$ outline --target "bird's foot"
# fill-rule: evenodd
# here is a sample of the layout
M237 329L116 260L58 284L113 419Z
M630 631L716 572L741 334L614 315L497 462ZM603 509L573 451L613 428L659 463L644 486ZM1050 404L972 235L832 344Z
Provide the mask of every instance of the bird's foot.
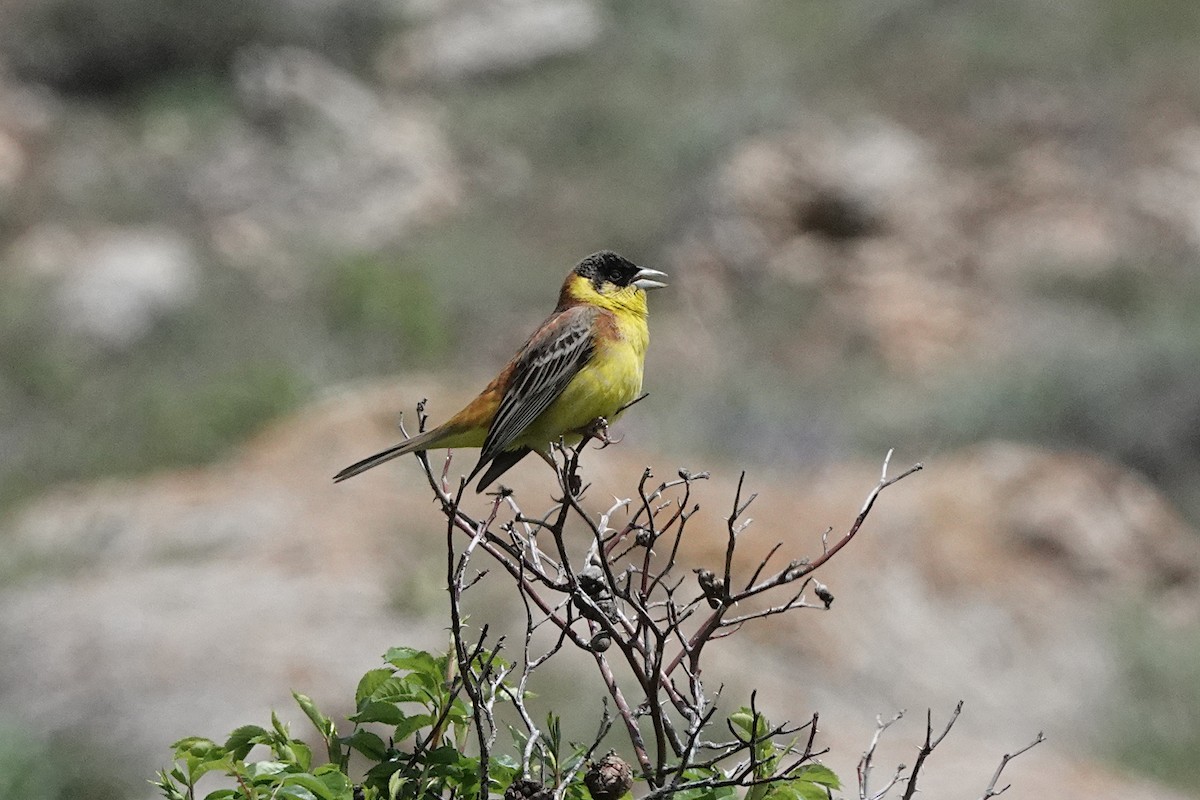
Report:
M587 437L596 439L599 443L598 449L603 449L609 445L618 443L622 440L618 438L614 438L609 435L609 427L607 419L602 416L596 418L591 424L587 431Z

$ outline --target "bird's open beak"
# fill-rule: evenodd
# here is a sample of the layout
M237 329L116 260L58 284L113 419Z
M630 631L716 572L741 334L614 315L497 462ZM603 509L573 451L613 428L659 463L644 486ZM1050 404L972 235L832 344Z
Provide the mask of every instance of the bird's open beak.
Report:
M667 277L666 273L661 271L645 267L640 267L632 284L644 290L666 287L667 284L654 279Z

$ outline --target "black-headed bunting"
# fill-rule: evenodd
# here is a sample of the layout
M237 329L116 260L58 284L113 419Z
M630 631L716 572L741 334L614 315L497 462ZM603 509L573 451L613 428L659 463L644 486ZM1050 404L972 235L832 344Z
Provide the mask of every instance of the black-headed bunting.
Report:
M648 343L647 290L663 287L664 272L639 266L610 251L600 251L581 260L564 280L554 312L539 326L511 360L474 400L443 424L345 468L333 478L339 482L404 454L444 448L481 447L480 458L467 480L484 471L476 490L482 490L526 456L535 452L553 466L551 446L562 438L570 445L580 440L599 418L611 423L642 392L644 358Z

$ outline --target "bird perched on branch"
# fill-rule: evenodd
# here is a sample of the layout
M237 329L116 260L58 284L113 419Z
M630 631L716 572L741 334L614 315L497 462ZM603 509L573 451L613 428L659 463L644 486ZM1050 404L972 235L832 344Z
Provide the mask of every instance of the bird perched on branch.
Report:
M562 437L569 443L577 442L598 422L611 422L640 395L648 336L646 290L665 286L663 272L638 266L610 251L601 251L582 259L564 280L555 310L529 338L514 357L473 401L443 424L345 468L333 478L337 483L401 455L441 448L480 447L482 452L467 481L485 469L477 487L479 493L532 451L554 466L550 446Z

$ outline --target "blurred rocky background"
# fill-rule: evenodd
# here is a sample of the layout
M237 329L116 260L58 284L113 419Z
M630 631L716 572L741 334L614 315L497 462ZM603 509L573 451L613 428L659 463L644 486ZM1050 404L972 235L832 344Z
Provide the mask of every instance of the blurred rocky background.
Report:
M818 709L845 779L880 717L910 709L891 746L893 761L910 763L929 706L937 719L964 698L964 717L921 781L929 797L978 796L1000 757L1045 729L1052 739L1010 767L1011 798L1194 797L1200 772L1200 26L1200 6L1189 0L841 0L767 0L752 5L683 0L0 0L0 683L0 798L144 798L172 740L289 713L292 687L334 708L390 644L444 647L441 531L412 462L332 487L335 470L395 438L396 415L426 396L438 421L478 388L545 314L570 263L604 246L671 273L671 288L654 296L647 401L621 423L623 444L588 458L595 504L629 492L645 463L667 476L682 465L715 473L686 557L698 565L714 558L738 470L761 492L754 537L812 554L825 527L849 524L889 448L928 469L886 492L862 537L830 566L833 611L758 630L721 657L731 709L753 685L776 715L801 719ZM533 463L512 478L533 508L547 492L545 469Z

